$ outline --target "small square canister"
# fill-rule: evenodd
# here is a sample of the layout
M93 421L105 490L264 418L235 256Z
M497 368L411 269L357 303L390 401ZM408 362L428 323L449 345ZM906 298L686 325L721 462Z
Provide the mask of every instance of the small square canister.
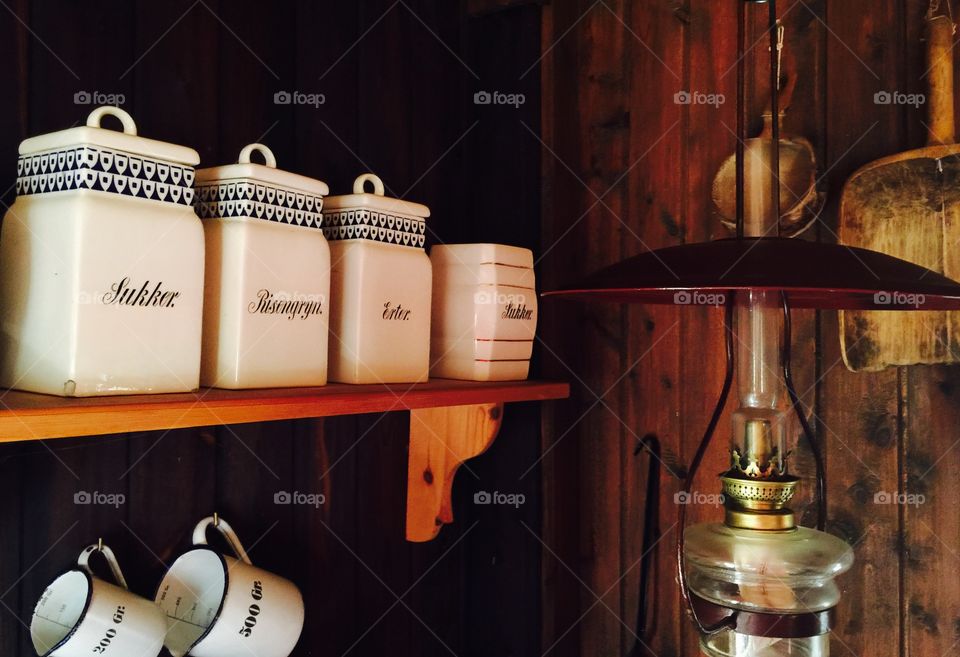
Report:
M485 381L523 380L527 378L535 334L538 310L532 252L527 249L498 244L455 244L433 246L430 254L434 274L431 337L431 377Z
M358 384L421 382L429 378L431 263L424 251L425 223L430 211L426 206L385 196L383 182L374 174L364 174L355 180L353 194L329 197L324 204L324 232L330 244L331 262L330 380ZM373 184L373 194L363 191L367 183Z
M201 385L225 388L245 388L324 385L327 380L327 358L330 272L330 251L322 231L322 204L328 188L322 181L278 169L272 151L262 144L250 144L242 150L236 164L197 170L195 207L203 222L207 253L201 373ZM264 156L265 165L250 162L254 151Z
M30 138L20 144L16 200L4 217L0 245L0 386L65 396L188 391L198 388L204 257L202 226L192 208L194 169L200 158L194 149L139 137L132 117L117 107L101 107L91 112L85 125ZM113 116L123 124L122 132L99 127L102 117Z

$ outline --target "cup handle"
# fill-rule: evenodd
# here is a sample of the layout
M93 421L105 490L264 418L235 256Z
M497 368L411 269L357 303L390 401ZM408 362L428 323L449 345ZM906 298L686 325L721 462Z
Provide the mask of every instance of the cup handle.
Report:
M250 158L253 152L259 152L264 158L266 166L270 168L276 168L276 159L272 151L265 145L258 143L253 143L244 147L241 151L237 163L246 164L251 162Z
M227 521L222 518L211 516L200 521L195 528L193 534L193 545L207 545L207 531L211 526L217 530L225 539L239 559L248 565L252 565L251 561L240 541L237 535Z
M124 134L137 135L137 129L134 121L130 114L118 107L110 106L101 106L89 114L86 123L87 127L95 127L100 128L101 118L106 115L118 118L122 122Z
M384 185L381 179L373 173L365 173L356 178L353 187L353 194L360 194L365 193L365 184L370 181L374 187L374 194L378 196L384 196Z
M129 588L115 556L112 550L106 545L101 542L86 547L81 553L77 562L79 567L90 575L94 575L90 562L91 557L98 552L103 555L117 584L125 589Z

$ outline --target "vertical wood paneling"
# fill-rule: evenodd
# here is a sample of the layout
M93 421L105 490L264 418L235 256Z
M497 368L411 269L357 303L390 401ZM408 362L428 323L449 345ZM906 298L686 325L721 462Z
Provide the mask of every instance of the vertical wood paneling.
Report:
M278 0L270 3L224 2L216 11L223 24L220 30L218 71L246 71L247 75L219 75L216 80L219 91L218 105L225 109L218 115L219 160L204 165L236 162L241 149L249 143L258 141L267 145L276 155L279 169L293 170L294 106L281 104L275 94L285 92L312 93L293 88L296 52L290 45L287 35L295 21L296 3L292 0ZM233 109L242 104L243 112Z
M414 654L411 638L425 632L403 603L397 602L397 596L402 596L413 581L410 570L411 553L417 546L396 540L404 534L406 472L397 473L397 466L406 464L407 444L401 437L406 433L409 421L408 413L397 412L381 415L364 415L359 418L358 429L363 438L356 447L358 471L364 483L359 486L355 503L356 544L351 547L360 566L357 571L357 635L363 635L357 647L358 655L388 653L405 656ZM434 647L425 641L421 644L428 655L433 653Z
M561 35L575 29L581 10L576 3L551 3L543 8L542 58L531 61L528 68L540 67L542 87L541 135L545 145L541 152L542 188L542 216L552 218L541 222L542 246L539 255L538 281L541 289L551 289L563 284L568 276L585 271L584 251L580 249L571 225L586 208L576 181L570 177L556 156L570 158L579 152L579 141L568 137L575 133L577 116L569 107L577 104L581 81L577 71L577 50L567 44L560 47ZM580 596L581 586L575 572L568 572L567 561L573 560L576 569L579 556L580 515L577 511L581 492L581 478L579 474L579 448L580 422L590 403L580 382L573 380L571 398L564 404L554 405L543 415L542 430L543 513L542 535L550 550L543 550L542 591L544 606L542 626L543 654L558 657L570 657L578 655L581 611ZM567 378L570 373L558 356L579 353L585 343L585 309L579 304L563 307L546 303L541 305L538 332L544 345L543 372L548 376Z
M898 490L898 374L895 369L875 374L852 374L841 364L835 312L823 313L822 336L823 363L822 432L828 455L828 475L831 488L829 530L856 546L856 564L843 581L845 592L839 608L839 622L834 641L836 651L847 649L855 654L896 655L900 652L898 547L899 515L897 505L874 505L875 493ZM827 145L830 190L841 190L842 182L860 165L899 148L903 134L900 109L873 104L873 96L879 89L896 86L904 52L899 26L902 20L900 3L887 2L869 12L837 11L830 4L826 14L832 37L827 40L827 111L830 132ZM836 230L835 211L828 214L825 239L830 239ZM834 192L831 208L835 208L839 193ZM843 110L854 103L858 111Z
M0 650L3 654L16 655L21 635L26 631L24 620L29 625L29 619L21 619L21 589L17 584L25 567L22 565L20 540L21 534L22 512L20 504L8 504L0 517L6 529L0 533L0 552L4 557L0 562ZM22 446L12 446L0 448L0 496L4 499L16 499L20 493L22 459L17 457L23 452Z
M130 536L129 543L136 556L128 567L127 579L134 590L152 594L166 570L180 553L189 546L193 524L216 511L215 440L213 428L204 428L129 435L130 447L125 474L117 472L129 485L129 511L126 530Z
M242 540L254 564L289 577L292 565L288 556L293 544L293 505L285 502L285 498L292 501L294 493L298 492L292 484L294 420L267 424L240 425L219 427L216 431L216 504L218 512L227 518Z
M690 2L687 17L689 25L684 51L686 55L685 90L692 94L723 95L724 102L717 105L696 102L681 107L684 122L683 199L682 241L692 243L729 236L729 232L713 214L711 198L713 180L722 163L736 150L736 57L737 3ZM722 308L694 304L678 310L681 327L680 349L681 371L675 380L681 410L681 448L685 463L689 463L701 440L717 401L725 374L723 316ZM714 475L729 468L730 414L738 405L735 387L728 400L726 412L717 427L712 446L701 465L694 490L708 495L719 493L719 485ZM686 521L689 525L700 522L719 522L722 518L722 509L714 505L693 503L688 506ZM682 642L679 654L697 654L698 638L683 609L681 620ZM746 58L751 63L760 51L765 52L765 41L755 34L747 43L758 43ZM766 6L747 3L748 19L766 11ZM662 585L676 589L674 567ZM672 499L671 488L663 495ZM677 606L682 604L678 595Z
M360 566L351 551L357 544L358 521L354 502L363 476L358 470L354 444L360 436L357 417L346 416L309 423L298 423L299 430L295 446L295 480L297 490L325 495L325 502L320 509L305 506L296 509L295 516L297 539L291 553L294 558L295 580L301 584L310 622L305 624L300 654L307 656L362 654L352 651L364 628L358 625L357 573Z
M621 444L622 471L620 560L622 581L618 612L622 617L620 654L626 654L640 639L651 653L666 656L680 653L680 614L665 612L679 607L679 594L670 577L677 534L676 518L677 462L668 456L661 465L661 487L659 523L663 536L651 555L654 568L647 601L649 636L637 637L636 625L642 552L643 514L646 504L646 480L650 455L634 455L640 437L654 433L668 453L680 454L682 442L680 371L683 358L682 315L688 308L635 306L628 309L629 331L625 349L630 372L620 385L625 394L626 439ZM624 29L629 49L629 97L628 173L620 186L626 192L625 209L620 218L628 225L621 256L684 242L689 213L686 189L688 170L683 136L688 120L686 107L673 102L675 94L689 87L685 75L685 50L688 37L687 13L683 9L656 2L628 3Z
M960 518L956 513L960 500L960 488L956 483L956 473L960 467L956 429L960 415L956 397L960 380L955 367L908 367L903 374L903 443L901 447L901 482L903 530L901 565L903 592L900 611L905 656L917 657L930 654L951 654L960 639L960 586L945 585L945 574L955 573L960 565ZM925 73L929 64L925 56L925 14L929 3L919 0L905 0L903 35L907 48L902 77L906 93L929 94L929 78ZM926 143L928 119L927 105L906 112L907 147L918 147Z
M960 565L960 519L956 513L960 500L960 491L956 484L956 474L960 465L956 429L960 414L955 398L960 387L960 377L954 368L937 366L909 374L904 410L905 436L904 442L903 485L898 491L903 495L904 534L902 564L904 593L901 613L903 617L905 654L910 656L951 654L960 638L960 595L954 575Z
M561 354L566 366L581 380L586 390L583 398L590 407L578 428L584 432L568 439L579 440L580 477L592 484L580 491L579 514L591 520L580 534L579 576L582 581L579 596L585 615L580 622L580 653L616 654L620 649L623 628L618 609L621 599L623 565L618 551L606 548L621 543L620 476L622 471L623 443L627 434L618 417L624 401L624 388L618 385L626 367L626 355L620 348L626 333L626 309L613 306L585 307L586 341L596 347L588 354ZM576 98L557 98L576 116L574 126L584 145L573 157L558 150L559 164L572 170L558 182L575 186L581 201L563 212L573 211L573 230L563 239L584 252L583 274L621 259L624 242L631 237L619 219L626 210L626 187L613 185L628 166L629 109L628 105L630 36L620 21L628 3L617 1L602 6L578 3L584 14L579 27L556 47L563 48L576 43L578 64L575 70L583 83ZM554 259L562 252L554 251L551 255ZM568 268L565 277L576 273Z
M27 72L28 41L25 25L30 19L26 0L8 4L4 11L10 12L5 20L0 21L0 59L10 65L4 102L0 102L0 125L7 127L0 135L0 162L6 163L1 171L7 172L0 176L0 207L5 211L15 196L13 174L18 142L26 136L29 87ZM7 530L0 532L0 555L5 556L0 562L0 654L16 654L24 628L21 613L21 589L16 584L24 568L21 559L21 535L22 507L16 503L7 503L0 512L0 521ZM22 459L18 458L23 448L13 446L0 451L0 499L15 500L19 496L22 472Z

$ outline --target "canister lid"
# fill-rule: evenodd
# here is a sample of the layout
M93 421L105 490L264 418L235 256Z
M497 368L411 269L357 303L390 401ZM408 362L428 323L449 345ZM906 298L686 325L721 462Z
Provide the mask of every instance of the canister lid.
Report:
M439 244L432 247L430 253L430 257L435 266L444 266L448 267L476 265L481 264L493 264L528 269L532 269L534 264L532 251L524 248L500 244L488 243L478 243L474 244Z
M353 194L327 197L324 204L324 210L340 210L358 208L365 208L386 213L404 215L410 217L426 218L430 216L429 208L421 204L385 196L383 183L381 179L372 173L366 173L356 179L353 186ZM373 185L374 193L365 193L365 186L369 181Z
M194 166L201 160L197 151L191 148L138 136L136 126L130 114L120 108L111 106L104 106L96 109L87 117L86 125L36 136L24 140L19 147L19 155L27 155L75 146L87 145L101 147L179 164ZM105 116L113 116L121 121L123 128L122 132L101 127L101 119Z
M275 156L267 146L257 143L246 145L239 154L238 163L196 170L196 179L198 184L243 179L279 186L319 196L325 196L329 191L327 184L314 178L278 169ZM266 164L251 163L251 155L255 152L261 153Z

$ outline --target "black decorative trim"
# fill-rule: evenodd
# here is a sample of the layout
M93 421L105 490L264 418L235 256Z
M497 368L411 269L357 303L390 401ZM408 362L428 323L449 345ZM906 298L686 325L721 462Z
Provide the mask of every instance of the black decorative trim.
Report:
M425 221L421 218L414 218L372 211L367 209L352 209L324 213L324 233L326 238L333 241L359 239L422 249L425 243Z
M100 147L84 145L45 153L23 155L18 158L16 191L22 196L64 191L86 189L145 199L190 206L193 201L194 168Z
M210 219L240 217L247 217L320 229L322 222L322 197L259 182L244 180L242 181L218 182L197 185L194 208L201 219Z

